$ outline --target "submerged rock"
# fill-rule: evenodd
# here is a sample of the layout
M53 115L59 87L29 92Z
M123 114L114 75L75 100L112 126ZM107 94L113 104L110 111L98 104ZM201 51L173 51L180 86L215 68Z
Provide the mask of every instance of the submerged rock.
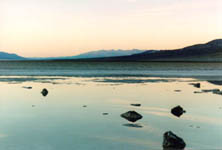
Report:
M201 84L199 83L190 83L190 85L192 85L197 88L200 88L201 86Z
M140 106L142 105L140 104L131 104L131 106L141 107Z
M103 115L108 115L110 113L103 113Z
M131 122L136 122L138 120L142 119L142 115L141 115L138 113L134 111L128 111L128 112L121 114L121 118L122 117Z
M45 88L44 88L41 93L42 93L43 96L47 96L48 94L48 90Z
M87 107L87 105L83 105L83 107Z
M186 112L181 106L177 106L171 109L171 113L176 116L179 117L184 113Z
M162 145L164 149L165 150L180 150L184 149L186 145L183 139L179 137L172 132L170 131L168 131L164 133L163 138L164 138L163 141L163 145Z

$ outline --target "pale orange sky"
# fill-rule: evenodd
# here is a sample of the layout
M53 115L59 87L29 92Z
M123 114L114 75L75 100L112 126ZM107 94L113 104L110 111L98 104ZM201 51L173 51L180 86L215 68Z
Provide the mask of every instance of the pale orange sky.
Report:
M204 43L217 38L222 38L222 0L132 0L0 0L0 51L12 53L16 53L23 56L30 57L63 56L69 56L93 50L108 49L170 49L179 48L198 43Z

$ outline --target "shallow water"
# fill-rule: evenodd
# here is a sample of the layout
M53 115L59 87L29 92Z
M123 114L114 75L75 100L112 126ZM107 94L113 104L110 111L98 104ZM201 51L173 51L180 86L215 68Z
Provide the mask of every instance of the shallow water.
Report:
M15 76L4 76L0 77L0 89L1 93L0 100L0 150L69 150L73 149L84 150L115 150L119 149L124 150L158 150L162 149L163 133L170 130L183 138L187 145L186 149L200 150L213 149L222 149L222 96L210 93L193 94L194 91L201 91L201 89L210 89L217 88L221 89L221 85L213 84L203 79L195 78L136 77L98 77L36 76L17 76L13 74ZM121 114L130 110L134 110L143 115L142 119L133 124L120 117ZM187 112L179 118L175 117L170 113L170 109L180 104ZM40 93L43 88L50 90L48 95L44 98ZM201 88L200 89L188 84L192 82L201 82ZM133 103L139 103L142 107L136 107L129 105ZM22 88L30 85L32 89ZM175 90L182 90L176 93ZM103 115L103 113L108 113L108 115Z

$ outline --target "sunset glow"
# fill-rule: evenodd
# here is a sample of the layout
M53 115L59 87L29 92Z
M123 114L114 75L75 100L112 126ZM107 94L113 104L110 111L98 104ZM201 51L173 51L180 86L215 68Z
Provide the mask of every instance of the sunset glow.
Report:
M12 53L16 53L23 56L30 57L61 56L69 56L88 51L103 49L174 49L198 43L204 43L222 37L222 0L129 0L0 0L0 51Z

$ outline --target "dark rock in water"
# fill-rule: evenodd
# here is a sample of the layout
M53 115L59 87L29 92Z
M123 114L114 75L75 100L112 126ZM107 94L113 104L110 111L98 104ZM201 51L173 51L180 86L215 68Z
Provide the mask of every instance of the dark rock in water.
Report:
M32 89L32 87L29 87L23 86L23 88L28 89Z
M47 96L48 94L48 90L44 88L41 93L42 93L43 96Z
M213 95L214 94L222 95L222 91L213 91Z
M140 104L131 104L131 106L141 107L140 106L142 105Z
M121 114L121 118L122 117L131 122L136 122L138 120L142 119L142 115L141 115L138 113L134 111L128 111L128 112Z
M87 107L87 105L83 105L83 107Z
M201 86L201 84L199 83L190 83L190 85L192 85L197 88L200 88Z
M195 94L203 93L204 92L198 91L194 91Z
M176 92L181 92L181 90L173 90Z
M208 93L209 92L214 92L212 93L216 92L220 92L220 90L218 89L203 89L202 92Z
M165 132L163 136L164 140L163 141L163 145L162 145L164 149L165 150L180 150L184 149L186 145L183 139L174 134L173 132L169 131L167 132Z
M171 113L176 116L179 117L184 113L187 111L183 110L184 109L180 106L176 106L178 107L175 107L171 109Z
M103 113L103 115L108 115L108 113Z
M201 91L204 93L209 93L210 92L214 94L222 95L222 91L219 90L221 89L205 89Z
M126 127L139 128L143 128L143 126L139 124L134 124L128 123L130 124L124 124L122 125Z

